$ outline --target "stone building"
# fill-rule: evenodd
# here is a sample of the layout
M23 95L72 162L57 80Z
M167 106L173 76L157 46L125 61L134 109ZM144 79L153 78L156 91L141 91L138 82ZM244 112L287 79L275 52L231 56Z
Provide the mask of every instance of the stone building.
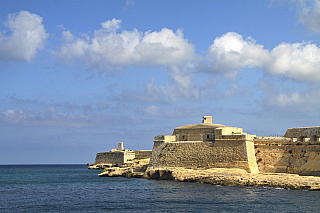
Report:
M99 153L96 154L95 165L100 164L108 164L111 166L121 165L127 163L131 163L135 157L135 152L132 150L128 150L124 149L123 144L123 142L119 142L118 147L118 149L112 149L111 151Z

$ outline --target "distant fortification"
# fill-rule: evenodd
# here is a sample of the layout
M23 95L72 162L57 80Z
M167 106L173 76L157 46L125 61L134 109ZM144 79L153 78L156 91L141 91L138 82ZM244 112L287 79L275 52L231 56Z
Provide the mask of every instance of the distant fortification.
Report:
M96 154L96 156L94 165L101 165L101 167L96 167L98 168L92 167L92 168L96 169L108 167L112 167L119 166L128 165L132 164L134 160L145 159L147 159L151 157L151 150L139 150L135 151L126 149L124 149L124 145L123 142L119 142L118 145L118 149L113 149L110 151L99 153Z
M123 144L123 142L119 142L118 145L118 149L112 149L112 150L107 152L97 153L95 161L94 165L95 164L107 164L111 166L119 165L130 162L135 158L135 152L132 150L125 150Z

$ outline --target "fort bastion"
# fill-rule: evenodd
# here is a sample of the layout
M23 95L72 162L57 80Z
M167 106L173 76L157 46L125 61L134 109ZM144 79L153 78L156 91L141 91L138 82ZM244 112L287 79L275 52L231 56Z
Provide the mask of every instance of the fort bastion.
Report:
M154 168L161 167L172 167L197 168L238 168L243 169L250 173L257 173L259 172L256 160L254 148L254 139L255 135L250 135L243 132L242 128L231 127L219 124L212 124L212 116L204 116L201 124L193 124L182 126L175 128L172 135L160 135L155 137L151 160L150 161L150 166Z

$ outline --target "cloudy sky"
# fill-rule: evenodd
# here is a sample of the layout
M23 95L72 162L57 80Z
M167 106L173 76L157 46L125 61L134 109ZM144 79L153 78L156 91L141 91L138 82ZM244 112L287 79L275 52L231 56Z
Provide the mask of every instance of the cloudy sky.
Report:
M283 135L287 128L320 125L320 1L295 1L249 0L245 1L147 0L83 0L79 1L59 0L52 1L32 0L1 0L0 22L0 164L94 163L95 153L110 150L117 147L118 142L123 141L126 149L152 149L154 136L172 133L174 128L182 125L200 123L203 115L212 115L214 123L243 128L244 132L260 136Z

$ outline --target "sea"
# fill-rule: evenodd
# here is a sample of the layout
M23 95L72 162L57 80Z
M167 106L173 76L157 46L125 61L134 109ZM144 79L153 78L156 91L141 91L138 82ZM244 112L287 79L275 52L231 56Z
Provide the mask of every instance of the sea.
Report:
M100 170L88 170L86 165L1 165L0 170L0 212L116 212L320 212L320 191L289 190L280 188L269 188L253 186L249 187L231 186L221 186L191 182L179 182L164 180L152 180L137 178L107 177L99 177Z

